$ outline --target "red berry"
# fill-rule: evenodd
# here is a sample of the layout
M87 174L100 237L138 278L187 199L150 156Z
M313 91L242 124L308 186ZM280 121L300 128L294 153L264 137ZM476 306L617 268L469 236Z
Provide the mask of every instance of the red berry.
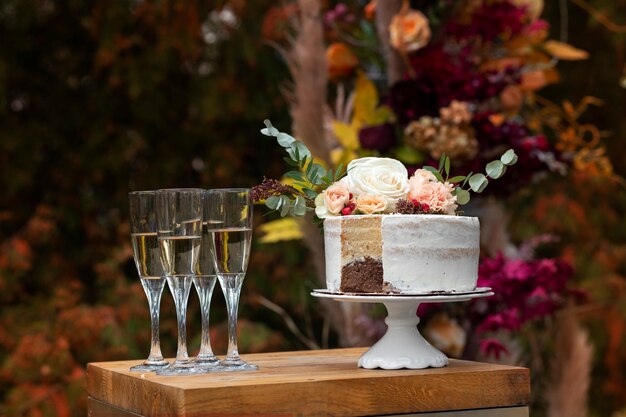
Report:
M342 215L350 215L353 210L354 209L349 206L345 206L341 211Z
M412 202L414 206L419 207L420 205L420 203L415 199L411 200L411 202Z
M349 193L349 200L352 200L353 198L353 194L351 193Z
M428 212L430 209L429 205L425 203L422 203L421 206L421 210L425 212Z

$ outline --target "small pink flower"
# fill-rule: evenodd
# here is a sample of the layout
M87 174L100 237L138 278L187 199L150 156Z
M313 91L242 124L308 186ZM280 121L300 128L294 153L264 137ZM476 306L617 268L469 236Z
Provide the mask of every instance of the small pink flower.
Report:
M356 209L365 214L369 214L382 213L387 209L388 205L387 199L383 195L373 194L362 194L357 197L356 204Z

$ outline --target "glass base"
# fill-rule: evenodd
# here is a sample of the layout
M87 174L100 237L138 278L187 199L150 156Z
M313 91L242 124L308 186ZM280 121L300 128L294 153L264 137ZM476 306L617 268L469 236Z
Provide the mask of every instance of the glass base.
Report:
M141 364L131 367L129 371L136 372L145 372L156 371L165 368L171 363L165 360L159 361L146 361Z
M186 362L175 362L168 366L164 368L157 370L155 374L163 376L186 375L196 375L205 374L209 371L205 368L200 367L191 361Z
M192 362L196 365L202 367L214 367L218 365L220 363L220 359L214 355L198 355Z
M248 363L238 358L236 359L230 359L226 358L219 363L216 367L212 368L212 371L226 372L243 371L254 371L260 368L256 365Z

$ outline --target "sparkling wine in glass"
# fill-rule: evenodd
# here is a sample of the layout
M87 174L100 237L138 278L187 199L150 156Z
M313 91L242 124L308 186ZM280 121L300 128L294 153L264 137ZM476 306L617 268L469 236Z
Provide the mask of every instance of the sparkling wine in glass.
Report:
M193 278L197 269L201 242L202 218L202 203L204 191L200 189L165 189L156 192L158 230L157 231L161 262L170 290L174 296L178 325L178 348L175 362L167 367L156 372L160 375L189 375L205 373L206 369L196 366L188 356L186 330L186 312L188 299Z
M209 326L210 306L213 292L215 287L216 279L211 246L211 235L208 225L208 199L204 198L204 217L202 225L202 240L200 250L198 266L193 281L197 291L200 301L202 325L201 342L200 350L194 361L199 366L208 367L212 368L219 364L219 359L213 353L211 346Z
M165 281L164 275L160 259L160 253L157 236L156 209L155 205L156 200L154 191L137 191L129 193L131 228L131 239L135 263L144 291L148 299L151 321L151 348L148 358L141 364L131 367L130 370L139 372L152 371L164 368L170 363L165 361L161 352L159 333L159 319L160 303Z
M258 366L247 363L240 358L237 345L237 321L240 293L247 267L250 250L252 234L252 206L250 194L248 189L218 189L207 191L206 197L209 209L207 225L211 236L210 240L215 270L226 300L228 315L228 325L229 333L227 357L221 361L219 366L220 370L232 371L243 370L257 370Z

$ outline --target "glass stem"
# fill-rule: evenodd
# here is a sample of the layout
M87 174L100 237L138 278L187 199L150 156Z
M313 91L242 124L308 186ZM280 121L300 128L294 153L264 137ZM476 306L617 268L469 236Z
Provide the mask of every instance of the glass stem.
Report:
M215 276L199 276L194 278L195 285L197 290L201 309L201 319L202 327L200 351L199 352L198 357L210 357L214 356L211 346L209 325L210 321L210 307L213 291L215 286L216 278Z
M227 359L238 359L239 357L237 342L237 328L238 306L244 274L225 274L224 276L220 276L220 278L227 306L228 316L228 331L229 335Z
M161 298L165 283L165 279L155 280L158 284L156 285L149 285L143 286L148 299L149 307L151 318L151 347L149 356L146 362L158 362L163 360L163 356L161 351L160 344L159 324L160 306Z
M180 276L174 277L168 276L167 280L174 299L176 310L178 326L178 343L176 359L176 363L188 362L189 358L187 349L186 326L186 309L192 281L191 276Z

